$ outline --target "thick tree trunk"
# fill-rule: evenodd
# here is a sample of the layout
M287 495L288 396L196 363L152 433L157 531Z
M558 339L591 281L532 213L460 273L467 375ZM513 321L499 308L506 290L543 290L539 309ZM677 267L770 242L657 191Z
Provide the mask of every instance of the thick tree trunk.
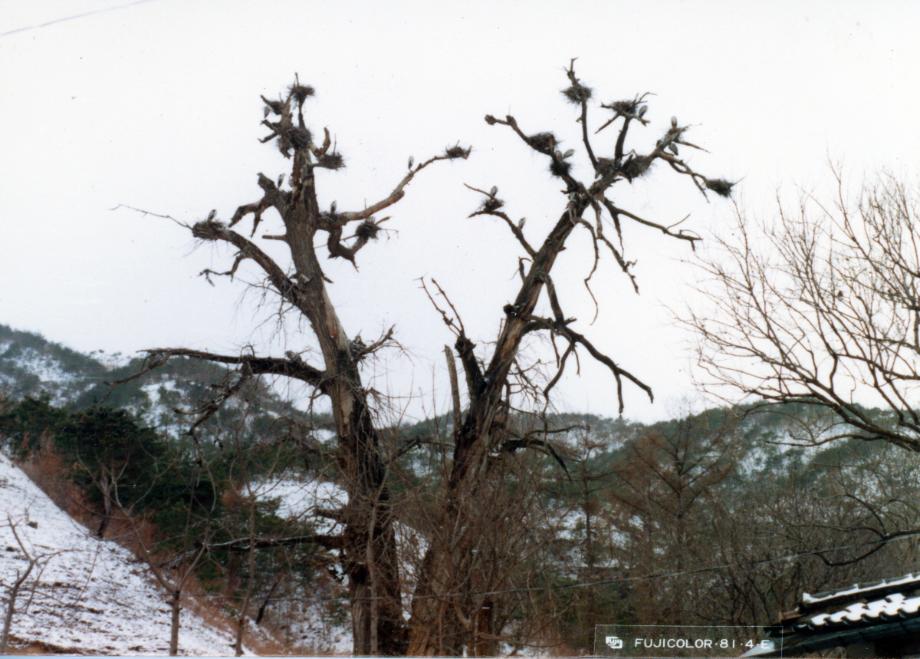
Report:
M373 426L363 398L351 398L351 419L348 425L352 430L340 447L339 462L346 475L349 499L345 514L345 537L344 550L345 570L348 575L353 627L353 653L357 655L399 655L405 653L406 643L405 623L402 616L401 593L391 499L386 482L386 468L380 451L378 434Z
M472 355L472 344L464 335L458 339L457 349L466 372L470 398L470 405L462 425L455 431L453 460L445 494L445 509L440 528L449 533L448 541L429 544L412 607L408 651L410 655L460 654L469 636L460 631L460 590L469 583L455 568L472 547L469 536L471 529L470 521L478 504L478 492L488 473L488 457L494 441L502 432L505 384L532 315L557 257L588 203L580 199L568 205L539 251L535 256L513 304L506 307L506 319L485 373L480 373ZM466 618L472 619L478 612L472 611Z
M470 619L469 613L461 610L465 598L461 596L465 575L458 568L469 554L474 540L470 535L476 531L470 522L474 516L472 509L479 505L477 493L486 465L488 439L480 434L481 441L472 441L466 425L458 434L452 471L448 483L448 491L440 529L443 534L431 542L422 564L418 584L412 604L412 615L409 633L408 654L420 656L450 655L457 656L463 654L464 646L469 645L470 635L461 623L461 617Z
M329 397L339 439L338 460L349 499L345 512L344 567L348 576L353 624L353 653L357 655L379 654L398 655L404 653L406 636L402 614L400 585L391 500L386 482L387 468L380 444L380 439L372 419L358 365L360 357L341 323L324 284L325 277L313 247L319 211L315 195L313 172L309 167L299 170L295 161L295 168L302 183L300 205L293 205L284 220L299 285L294 296L298 306L310 322L322 353L325 366L325 390ZM368 564L368 554L373 557L374 566Z

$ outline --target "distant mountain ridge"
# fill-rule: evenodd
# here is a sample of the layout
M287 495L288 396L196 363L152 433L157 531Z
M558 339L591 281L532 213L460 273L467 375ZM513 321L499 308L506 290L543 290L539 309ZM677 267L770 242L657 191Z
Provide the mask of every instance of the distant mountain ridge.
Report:
M49 340L37 333L19 330L0 324L0 394L12 400L46 396L57 406L83 408L103 404L128 410L159 431L175 436L182 434L192 422L193 416L179 412L210 398L210 386L221 382L229 371L220 365L188 359L173 359L163 366L135 380L112 387L111 382L124 379L142 370L143 357L126 358L119 354L111 355L98 351L86 354ZM804 418L816 418L823 414L804 406L788 406L782 410L757 414L744 423L742 435L748 448L741 461L746 471L759 471L779 468L781 463L800 462L807 457L799 450L791 451L777 442L787 439ZM607 440L607 449L595 459L603 463L617 453L626 442L647 432L666 429L675 422L669 420L645 424L624 419L591 414L561 413L550 415L554 427L588 427L593 435ZM264 384L258 384L249 399L263 423L269 423L280 418L290 418L308 425L308 416ZM399 431L407 440L449 428L449 416L427 419L402 427ZM577 430L554 436L562 446L576 444ZM218 423L234 413L235 401L229 401L217 416ZM326 431L323 435L328 438L329 418L319 417ZM720 413L710 410L701 414L710 415Z
M194 415L178 411L186 411L212 396L211 387L223 381L228 372L224 367L206 362L178 358L135 380L114 386L109 383L128 378L142 370L144 357L125 358L100 352L85 354L49 340L37 333L19 330L0 324L0 394L10 399L48 397L53 404L62 407L86 408L98 403L128 410L159 431L176 436L181 434L193 423ZM256 408L254 415L267 421L281 417L289 417L306 422L306 416L263 384L256 384L249 393L249 400ZM217 416L217 422L234 413L231 402Z

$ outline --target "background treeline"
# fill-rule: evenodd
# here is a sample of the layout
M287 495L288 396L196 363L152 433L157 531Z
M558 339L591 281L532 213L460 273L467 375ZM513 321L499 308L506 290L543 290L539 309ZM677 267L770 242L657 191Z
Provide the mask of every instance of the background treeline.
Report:
M834 418L801 404L769 408L715 409L649 425L585 415L549 415L540 422L556 430L543 452L517 451L510 456L511 476L495 485L473 519L479 544L469 563L455 566L470 584L462 596L476 600L486 628L499 631L483 641L504 652L534 644L572 651L590 650L595 624L762 624L793 607L801 593L916 570L920 516L910 490L920 475L920 461L903 451L867 442L820 443L838 429ZM111 389L106 383L137 370L137 364L112 365L0 325L0 367L4 397L0 427L5 446L97 534L127 543L167 578L198 589L239 620L239 637L251 623L280 625L285 618L304 616L319 597L325 604L324 615L347 619L342 575L334 569L336 548L323 541L334 510L294 516L279 511L283 501L259 488L273 481L337 484L337 464L324 443L329 419L291 408L266 384L255 380L233 405L225 405L190 436L185 432L225 373L219 367L177 360L153 375ZM403 584L411 588L427 543L438 540L437 500L450 458L451 418L439 417L386 429ZM523 438L533 419L514 419Z

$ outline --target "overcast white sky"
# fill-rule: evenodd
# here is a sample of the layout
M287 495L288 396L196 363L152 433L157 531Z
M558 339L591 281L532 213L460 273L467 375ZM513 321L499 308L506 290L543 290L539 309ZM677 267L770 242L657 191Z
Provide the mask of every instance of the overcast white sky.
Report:
M580 74L603 102L652 90L651 127L635 145L648 145L673 116L695 125L692 136L712 153L692 155L693 166L707 174L740 180L739 201L753 212L768 217L776 190L819 189L827 182L827 156L843 161L853 181L883 166L913 179L920 145L918 84L920 4L913 2L335 2L210 2L190 0L6 2L0 2L0 321L83 350L134 351L148 346L181 345L231 351L250 341L266 346L271 334L257 330L251 305L237 306L242 287L221 281L214 289L195 274L228 263L226 251L196 246L188 234L167 221L109 209L121 203L196 221L215 208L226 219L237 205L258 199L257 171L274 177L288 166L274 148L260 144L261 94L274 95L297 73L318 90L307 117L315 130L328 125L348 163L347 170L322 176L320 197L348 210L386 195L403 172L409 155L423 157L459 140L475 147L471 159L425 171L393 213L392 234L362 252L359 273L340 263L329 265L333 295L348 330L370 338L393 322L412 359L394 355L377 373L377 386L405 396L436 388L444 401L442 346L451 338L417 286L417 277L434 276L449 291L475 338L489 340L514 289L517 249L508 232L486 220L465 219L479 201L461 185L498 186L511 214L528 217L527 230L536 241L560 212L561 196L543 161L502 128L485 126L482 115L513 113L528 131L552 130L575 139L574 111L561 97L566 62L577 55ZM595 281L602 313L591 327L592 307L580 284L590 260L587 242L575 242L560 265L566 306L596 343L655 387L656 405L630 394L626 416L644 420L670 415L682 397L693 397L691 339L672 323L668 308L682 305L696 276L686 244L668 244L660 235L628 227L627 255L638 259L639 297L609 263ZM660 168L645 180L613 192L620 205L667 221L692 213L689 225L708 237L732 224L729 204L707 203L683 180ZM588 367L562 390L561 408L615 414L612 384L604 370ZM430 394L411 408L415 416L430 408Z

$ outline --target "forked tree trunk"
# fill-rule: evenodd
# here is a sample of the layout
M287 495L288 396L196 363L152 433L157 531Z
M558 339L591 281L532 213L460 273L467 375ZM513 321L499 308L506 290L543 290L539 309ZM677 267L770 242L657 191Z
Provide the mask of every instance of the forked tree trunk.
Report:
M41 557L31 555L17 532L15 523L10 521L9 527L20 549L29 563L21 574L17 571L15 579L8 589L7 596L6 610L4 616L2 628L0 632L0 655L5 655L8 649L13 617L15 613L16 601L20 591L37 565Z

